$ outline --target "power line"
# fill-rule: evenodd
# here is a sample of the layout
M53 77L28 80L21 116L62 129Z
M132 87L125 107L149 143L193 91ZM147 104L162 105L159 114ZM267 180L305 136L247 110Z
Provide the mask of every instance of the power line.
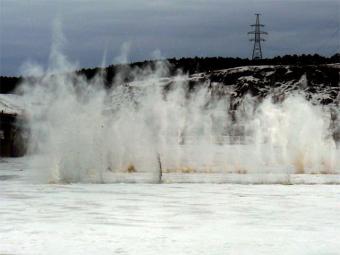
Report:
M254 30L247 33L255 36L253 37L255 38L250 39L250 41L254 41L254 43L252 57L253 60L258 59L262 59L262 52L261 45L261 41L265 41L265 39L261 38L261 35L265 34L265 35L269 34L267 32L261 31L261 27L265 27L264 26L263 24L260 24L259 17L262 14L255 14L256 16L256 23L250 26L255 28L254 29Z

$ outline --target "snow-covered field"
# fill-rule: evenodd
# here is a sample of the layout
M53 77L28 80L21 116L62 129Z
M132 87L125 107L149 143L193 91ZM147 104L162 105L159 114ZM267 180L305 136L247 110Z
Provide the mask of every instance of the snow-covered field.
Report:
M0 254L300 254L340 254L340 185L248 185L226 184L75 184L61 185L35 183L25 175L30 170L25 168L24 159L3 159L0 164Z

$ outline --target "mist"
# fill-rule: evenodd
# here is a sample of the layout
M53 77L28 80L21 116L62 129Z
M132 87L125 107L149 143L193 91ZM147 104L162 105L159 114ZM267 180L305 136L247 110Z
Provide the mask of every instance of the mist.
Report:
M136 181L159 182L162 174L171 173L277 174L330 174L339 172L339 159L340 154L332 135L331 108L313 104L300 93L291 93L281 102L276 102L269 96L263 100L248 96L241 99L236 110L227 92L223 97L214 92L221 84L196 83L194 87L190 86L190 77L179 70L177 76L168 78L169 64L164 61L143 69L125 67L116 77L110 89L104 87L103 73L99 72L93 79L89 80L72 72L77 66L69 62L62 52L62 35L56 22L56 40L52 47L49 66L46 70L33 64L25 64L25 73L31 75L23 83L20 88L27 106L31 133L30 142L30 161L36 171L36 178L44 182L97 182ZM126 57L126 46L122 46L123 51L119 58ZM133 82L124 82L127 73ZM147 176L145 180L139 176Z

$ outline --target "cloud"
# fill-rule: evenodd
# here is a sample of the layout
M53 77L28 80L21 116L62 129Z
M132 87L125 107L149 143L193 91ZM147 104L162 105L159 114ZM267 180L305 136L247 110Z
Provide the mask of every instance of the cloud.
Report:
M1 40L0 69L0 74L18 74L20 65L25 61L30 60L46 63L49 57L51 45L53 41L51 30L54 18L58 16L63 26L63 31L68 43L63 46L63 53L70 58L79 61L80 67L98 66L102 64L102 53L107 48L107 59L117 61L137 61L150 58L150 54L156 49L160 49L164 57L209 56L230 56L249 57L251 46L248 41L247 33L250 29L249 25L255 21L254 13L259 11L263 14L261 18L269 33L267 42L263 46L264 56L282 55L288 53L313 53L318 50L322 54L334 54L339 48L339 43L332 37L327 42L327 47L319 47L332 33L321 33L339 27L340 21L340 1L321 1L311 0L307 1L253 0L242 0L238 1L224 0L154 0L118 0L114 1L104 0L97 1L83 0L53 0L49 1L33 0L29 1L9 0L2 0L2 10L0 21ZM122 54L121 47L127 41L131 46L127 55Z

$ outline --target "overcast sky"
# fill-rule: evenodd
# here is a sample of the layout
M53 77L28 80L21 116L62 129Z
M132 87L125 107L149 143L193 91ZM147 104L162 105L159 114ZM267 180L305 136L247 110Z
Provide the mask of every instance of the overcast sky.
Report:
M101 65L105 52L107 64L123 61L122 48L128 53L127 61L136 61L153 58L155 49L159 51L163 57L216 56L251 57L252 44L248 40L249 25L255 22L254 12L262 13L261 22L265 24L264 30L268 32L267 41L262 45L264 57L288 54L317 53L328 56L340 51L340 0L334 0L240 0L236 1L226 0L92 0L0 0L0 75L15 75L20 73L22 64L28 61L40 64L46 68L53 39L53 26L56 20L61 22L65 39L64 52L72 62L76 62L81 67L91 67Z

